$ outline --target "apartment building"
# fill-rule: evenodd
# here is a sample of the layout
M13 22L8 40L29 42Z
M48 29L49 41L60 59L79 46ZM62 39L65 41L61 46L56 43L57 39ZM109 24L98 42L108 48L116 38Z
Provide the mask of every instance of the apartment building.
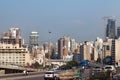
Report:
M18 28L9 28L11 29L7 32L3 32L2 37L0 39L0 64L5 65L11 65L11 64L24 66L28 64L29 62L30 64L30 55L27 47L25 46L24 45L24 40L21 36L20 33L20 29Z

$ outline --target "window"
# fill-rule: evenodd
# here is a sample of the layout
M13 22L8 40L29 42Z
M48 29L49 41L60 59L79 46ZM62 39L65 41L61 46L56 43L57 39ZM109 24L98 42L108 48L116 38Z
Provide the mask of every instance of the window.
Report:
M110 46L108 44L106 47L106 50L110 50Z

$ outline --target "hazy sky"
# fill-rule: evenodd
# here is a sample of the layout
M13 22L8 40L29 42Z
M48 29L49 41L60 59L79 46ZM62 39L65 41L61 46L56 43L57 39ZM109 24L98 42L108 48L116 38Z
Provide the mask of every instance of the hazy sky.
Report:
M59 38L65 36L63 35L68 35L76 39L77 42L93 40L95 40L97 36L99 37L103 37L105 32L104 27L104 21L103 17L106 16L116 16L120 17L120 0L0 0L0 33L2 33L4 31L8 31L8 29L14 26L18 27L21 29L23 37L27 40L24 41L28 41L29 35L31 31L35 31L39 32L40 37L40 41L43 42L51 40L52 41L57 41ZM51 31L52 33L50 34L47 32Z

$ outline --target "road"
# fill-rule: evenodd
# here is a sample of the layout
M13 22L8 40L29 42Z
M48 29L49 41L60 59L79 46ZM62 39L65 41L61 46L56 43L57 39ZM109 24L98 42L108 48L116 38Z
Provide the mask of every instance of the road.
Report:
M27 76L22 73L18 74L7 75L1 76L0 75L0 80L45 80L43 79L44 73L43 72L39 72L37 73L29 73Z
M38 72L36 73L29 73L26 77L23 73L17 74L9 75L5 75L1 76L0 74L0 80L44 80L44 76L43 78L44 74L44 72ZM88 73L90 72L86 70L83 76L84 76L84 78L88 77L90 73ZM90 65L93 66L93 65L96 66L94 63Z
M28 75L24 75L23 73L16 74L12 74L0 75L0 80L44 80L44 79L43 75L44 77L44 72L30 72L32 73L28 73ZM60 72L62 71L57 71Z

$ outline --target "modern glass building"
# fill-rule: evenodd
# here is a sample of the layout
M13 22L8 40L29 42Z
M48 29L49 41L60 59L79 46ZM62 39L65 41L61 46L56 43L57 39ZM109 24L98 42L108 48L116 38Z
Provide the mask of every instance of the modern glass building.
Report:
M108 19L108 21L106 29L106 37L113 38L115 38L116 34L116 30L115 21L114 19Z
M31 32L29 37L29 41L30 45L34 46L38 46L39 42L39 36L38 32Z

